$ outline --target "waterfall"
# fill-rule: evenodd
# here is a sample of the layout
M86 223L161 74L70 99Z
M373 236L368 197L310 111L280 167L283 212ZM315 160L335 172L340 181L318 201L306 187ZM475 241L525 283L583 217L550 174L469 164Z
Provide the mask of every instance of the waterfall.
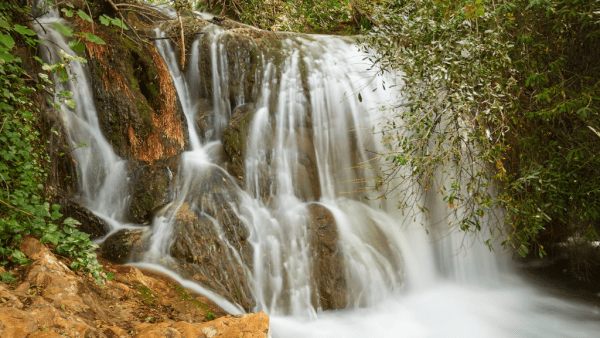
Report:
M84 65L77 61L71 61L69 65L68 74L72 80L65 82L57 82L53 92L69 91L73 94L72 98L77 103L73 110L65 104L61 104L60 112L68 133L68 139L72 147L76 147L82 143L86 146L75 150L71 153L77 165L80 194L76 197L77 201L107 221L112 231L125 227L136 227L122 223L128 194L126 181L128 180L126 171L127 161L117 156L112 147L102 132L96 109L88 72ZM57 62L63 62L61 58L62 52L72 55L78 55L68 46L68 40L50 24L55 22L66 23L60 17L58 9L46 9L47 11L34 27L40 39L45 44L40 48L43 61L51 65Z
M382 89L382 83L404 85L397 77L380 78L351 38L283 34L276 36L278 53L247 39L242 45L231 32L209 24L190 46L188 62L182 72L172 43L166 39L155 40L156 48L169 70L188 124L190 149L181 155L175 181L176 197L153 217L149 249L135 266L151 268L170 274L188 288L206 295L229 312L266 311L270 316L275 337L551 337L591 337L598 328L598 310L545 296L521 282L507 267L510 256L490 252L477 237L445 229L448 206L427 196L422 200L432 212L430 217L408 217L396 208L397 200L365 200L366 178L373 177L383 164L364 165L372 160L369 150L384 151L377 129L383 115L381 107L396 103L395 91ZM81 202L117 229L136 226L122 223L127 194L126 161L117 156L101 131L87 72L79 62L71 63L71 75L77 78L56 88L73 91L77 108L60 107L72 143L86 142L88 148L73 152L80 172ZM52 64L61 49L73 55L64 37L46 23L62 20L56 10L39 20L48 33L36 28L40 38L54 42L45 46L45 61ZM244 136L243 161L236 176L224 163L225 138ZM219 243L208 242L199 247L182 246L181 241L191 239L183 230L199 231L198 242L209 232ZM193 271L200 275L216 265L223 270L201 286ZM248 124L234 132L227 131L234 118ZM420 187L405 187L404 194L419 196ZM250 91L240 83L254 83ZM254 53L250 64L246 51ZM218 265L211 261L213 256L220 258ZM235 294L235 300L221 295ZM314 267L329 267L318 272ZM158 38L165 34L157 29Z
M442 225L450 211L447 205L425 196L432 217L408 218L395 208L392 201L364 201L360 192L365 185L359 180L374 173L357 165L370 160L367 149L382 151L380 138L372 133L381 117L381 105L390 105L395 99L393 92L382 91L381 82L352 41L324 36L306 38L291 36L280 43L285 59L269 58L266 51L260 52L255 91L244 162L243 189L235 184L239 204L230 203L239 217L251 231L249 238L253 248L252 269L245 269L256 304L254 310L270 313L274 337L382 337L395 336L418 337L476 337L539 336L586 337L597 328L598 310L543 296L523 283L507 269L509 256L491 252L476 236L459 233ZM219 137L236 108L251 99L238 94L234 99L228 97L231 72L226 61L226 32L212 26L193 44L186 77L180 76L178 68L169 68L173 77L196 84L186 93L179 93L181 99L198 97L202 86L211 85L215 117L211 131L201 138L202 149L218 147ZM322 311L322 303L315 308L311 252L309 229L311 207L319 205L334 217L342 251L347 285L345 311ZM198 156L193 151L184 154L180 171L195 178L209 166L216 166L227 178L226 186L237 181L216 165L215 158L193 162L188 157ZM197 62L211 64L212 84L199 84ZM169 232L159 227L154 243L162 247L161 257L168 256ZM210 45L209 60L200 60L199 41ZM162 56L173 53L169 42L156 43ZM235 264L246 264L229 243L230 257ZM180 178L180 189L200 183ZM308 178L307 165L313 165L318 176ZM402 83L396 78L387 78L386 83ZM165 228L175 220L160 220ZM420 189L410 186L407 193Z

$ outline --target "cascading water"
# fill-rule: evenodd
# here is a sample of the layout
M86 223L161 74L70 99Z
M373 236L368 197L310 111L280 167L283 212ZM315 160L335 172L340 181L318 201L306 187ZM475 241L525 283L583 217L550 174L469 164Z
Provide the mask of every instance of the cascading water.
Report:
M69 64L69 75L73 80L56 84L55 93L62 91L70 91L76 104L74 109L69 108L66 104L61 104L61 115L65 123L71 145L75 147L85 143L85 147L73 151L73 156L78 166L80 193L78 197L79 202L107 221L113 230L128 226L121 223L123 218L125 202L128 195L126 167L127 161L120 158L115 154L110 144L103 135L94 102L88 73L82 63L73 60ZM45 62L52 65L57 62L63 63L61 58L62 54L77 55L69 47L67 39L50 24L56 22L65 23L60 17L58 9L43 8L45 14L40 18L36 20L35 30L40 38L45 44L41 49L41 54Z
M212 231L224 245L205 244L209 254L219 254L230 272L215 279L210 287L254 298L253 310L268 312L275 337L583 337L592 337L600 328L598 310L543 296L523 284L496 261L500 259L472 237L466 237L467 249L459 250L465 239L462 234L452 234L436 224L448 214L447 204L427 204L433 215L431 219L409 219L382 201L360 201L363 179L374 175L364 167L370 158L365 149L377 149L381 141L368 129L375 127L382 107L394 99L390 91L384 91L362 53L349 41L335 37L287 35L279 39L280 56L276 56L252 43L245 47L259 50L252 79L245 79L241 74L247 60L241 57L231 64L230 33L210 24L192 44L185 72L181 71L172 44L164 38L155 43L174 81L189 129L190 150L181 155L176 182L176 198L153 219L151 246L139 266L154 268L174 275L187 287L208 295L226 310L235 313L242 310L219 296L176 275L178 258L172 255L186 218L203 224L203 231ZM77 77L77 85L64 84L74 93L77 109L62 109L72 143L86 142L92 151L75 153L81 172L82 198L90 209L108 219L118 219L125 195L125 161L119 159L101 133L84 69L74 61L71 73ZM247 146L243 154L244 176L233 177L221 166L224 131L240 106L248 110ZM48 27L48 35L38 31L40 37L52 40L58 47L48 47L48 61L62 49L71 53L64 38ZM317 263L331 267L333 277L318 285L314 283ZM331 259L325 263L315 252L314 243L333 246ZM238 220L249 234L229 234L224 218ZM201 105L211 105L206 125L200 128L198 112ZM253 80L252 93L231 85L233 77L241 82ZM336 241L333 245L319 238L334 228ZM41 24L60 19L57 12L49 13ZM238 238L247 238L252 251L241 248ZM249 296L235 285L248 284ZM189 254L202 254L198 248L187 248ZM208 53L201 53L201 45L208 45ZM423 224L433 235L425 235ZM346 308L338 311L322 311L333 308ZM399 80L385 79L388 84Z
M429 204L435 215L431 220L409 220L398 212L380 211L377 203L366 204L358 201L359 179L369 175L368 170L355 168L369 159L364 149L377 147L379 143L365 127L370 128L379 117L381 104L389 104L391 94L376 90L381 84L368 82L373 76L361 53L350 43L337 38L321 37L306 39L291 37L281 42L286 59L278 64L263 53L256 80L260 84L248 137L248 147L244 157L246 191L238 190L241 202L237 213L252 231L253 259L250 284L256 303L255 310L266 310L270 315L275 337L380 337L395 336L418 337L503 337L512 336L541 337L586 337L599 327L597 310L538 295L503 269L507 257L498 257L474 238L454 234L433 224L450 212L445 204ZM309 232L310 205L323 205L334 217L344 258L347 310L329 312L315 311L313 293ZM227 34L217 30L202 37L211 47L211 62L214 111L221 117L231 114L231 101L227 101L228 72L222 38ZM214 131L204 142L217 139L223 125L221 120L215 118ZM191 66L198 63L197 41L193 44ZM316 166L317 177L309 177L306 166ZM188 68L188 79L198 79L193 66ZM437 236L426 236L422 224L436 232ZM233 105L246 103L239 95ZM363 102L358 102L356 95L360 91ZM194 170L185 164L181 171ZM158 50L171 48L164 43ZM231 255L232 259L241 262L239 256ZM172 75L179 71L173 66Z

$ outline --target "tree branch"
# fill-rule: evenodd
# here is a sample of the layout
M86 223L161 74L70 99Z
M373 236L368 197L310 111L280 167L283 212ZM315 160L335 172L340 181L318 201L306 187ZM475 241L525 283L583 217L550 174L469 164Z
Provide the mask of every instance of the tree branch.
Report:
M19 209L12 206L2 200L0 200L0 202L1 202L9 207L13 209L21 212L37 219L38 217L35 216L31 214Z
M359 7L353 0L349 0L349 1L353 8L357 10L359 14L367 19L372 25L377 26L377 22L368 14Z

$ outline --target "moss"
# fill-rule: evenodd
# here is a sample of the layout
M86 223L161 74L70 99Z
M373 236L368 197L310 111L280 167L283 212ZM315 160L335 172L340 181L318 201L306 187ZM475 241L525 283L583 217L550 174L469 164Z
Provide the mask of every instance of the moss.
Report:
M142 125L139 130L141 135L147 135L153 132L154 128L155 128L152 122L152 109L148 102L138 99L136 102L136 106L142 120Z
M140 299L145 304L149 306L153 306L157 304L158 299L158 295L152 291L152 290L147 287L142 285L138 285L137 290L139 293L136 297Z
M206 313L205 320L209 321L212 320L216 319L216 317L210 309L207 304L204 303L194 298L186 291L182 287L174 285L168 284L170 285L172 289L176 290L181 296L181 300L184 301L192 303L196 308L200 308L204 310Z
M120 149L121 141L121 139L119 134L117 131L113 131L110 136L111 142L114 148L119 149Z

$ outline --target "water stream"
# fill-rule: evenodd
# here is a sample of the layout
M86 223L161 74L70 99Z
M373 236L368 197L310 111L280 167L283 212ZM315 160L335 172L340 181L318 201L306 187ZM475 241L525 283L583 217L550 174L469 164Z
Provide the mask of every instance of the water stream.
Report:
M382 91L381 81L402 84L399 79L374 77L374 71L351 40L324 36L289 36L281 40L282 60L273 58L264 50L255 75L255 91L244 166L243 188L220 164L221 136L236 108L253 100L241 91L231 96L229 76L236 76L246 60L240 59L233 66L227 62L227 31L212 25L191 44L188 66L181 72L173 46L167 39L156 40L155 44L172 76L188 124L190 149L181 155L177 179L177 197L153 220L151 248L136 266L156 268L172 275L191 289L205 294L232 313L242 312L241 308L167 269L174 261L170 254L178 211L197 202L199 188L211 172L222 176L219 188L230 200L206 202L227 204L251 232L248 238L253 250L252 264L247 264L221 229L216 218L210 218L222 241L227 244L228 264L244 266L243 272L229 278L247 281L256 304L254 311L266 311L270 316L274 337L593 337L600 332L600 310L546 296L523 282L510 271L510 256L491 252L477 239L450 232L436 223L449 212L446 204L433 202L427 206L434 213L431 219L409 219L394 209L394 202L364 201L359 179L373 176L372 169L361 169L356 166L371 159L367 149L379 149L381 141L370 131L381 117L380 107L397 99L392 90ZM62 112L72 143L86 142L88 149L73 153L79 166L82 204L111 223L114 230L133 225L119 223L127 201L125 161L116 156L100 129L86 70L77 62L73 62L71 72L77 79L61 86L73 92L77 106L74 110L63 105ZM309 223L315 206L331 214L336 224L345 264L346 309L322 312L322 304L314 307ZM37 30L41 38L50 40L46 61L50 61L63 50L73 55L65 38L47 24L61 19L56 11L50 11L41 21L48 33ZM202 87L211 86L212 117L210 129L201 133L195 128ZM198 61L210 63L212 83L202 83ZM209 60L201 60L200 46L209 43Z
M125 210L128 193L127 184L126 161L115 154L111 145L102 133L94 101L89 73L84 64L77 61L70 61L68 72L71 81L58 83L54 89L55 93L62 91L70 91L76 104L73 110L65 104L61 104L61 114L67 130L69 143L74 147L84 144L84 147L74 150L72 154L77 164L78 178L80 190L76 200L102 218L107 221L113 230L124 228L135 228L135 225L121 223ZM42 59L48 64L63 63L62 54L77 55L68 45L69 40L54 28L51 24L56 22L66 24L57 9L51 9L43 7L45 13L34 27L41 41L46 42L41 48Z

